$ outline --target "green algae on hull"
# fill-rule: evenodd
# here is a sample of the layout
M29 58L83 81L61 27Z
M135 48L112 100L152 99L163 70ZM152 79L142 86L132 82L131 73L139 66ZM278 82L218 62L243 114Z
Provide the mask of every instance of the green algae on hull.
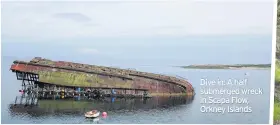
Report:
M51 83L55 83L58 85L70 86L89 87L100 87L104 86L105 82L106 82L105 79L102 79L95 74L87 74L78 72L72 73L57 71L53 72L39 71L36 73L38 73L40 78L40 82ZM127 88L131 87L131 83L128 81L117 82L119 83L113 82L109 82L111 83L116 83L114 84L106 84L106 87L112 87L123 88ZM110 81L109 79L108 81Z

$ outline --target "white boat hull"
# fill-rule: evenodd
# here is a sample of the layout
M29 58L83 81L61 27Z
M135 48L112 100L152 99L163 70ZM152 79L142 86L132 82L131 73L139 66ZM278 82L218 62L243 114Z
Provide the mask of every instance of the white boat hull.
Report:
M100 114L100 112L98 112L94 114L90 114L86 113L85 116L87 118L95 118L99 116Z

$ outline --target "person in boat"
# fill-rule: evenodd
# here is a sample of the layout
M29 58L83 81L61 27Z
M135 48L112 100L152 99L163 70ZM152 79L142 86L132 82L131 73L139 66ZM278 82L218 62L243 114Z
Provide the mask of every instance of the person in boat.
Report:
M93 111L89 111L88 114L94 114L98 112L97 110L91 110Z
M87 91L88 93L92 91L88 88Z

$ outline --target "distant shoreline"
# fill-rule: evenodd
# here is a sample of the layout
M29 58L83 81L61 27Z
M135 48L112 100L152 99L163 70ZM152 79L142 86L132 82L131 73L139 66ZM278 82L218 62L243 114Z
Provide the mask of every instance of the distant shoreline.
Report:
M179 67L187 69L267 69L271 68L271 64L236 64L230 65L214 64L207 64L203 65L193 65L183 66L179 66Z

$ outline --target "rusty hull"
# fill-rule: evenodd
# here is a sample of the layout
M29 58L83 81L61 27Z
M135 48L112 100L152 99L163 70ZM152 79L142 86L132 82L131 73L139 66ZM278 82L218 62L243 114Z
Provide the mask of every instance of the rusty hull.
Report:
M40 57L36 57L29 62L19 61L14 61L10 69L14 72L25 72L37 74L39 75L39 82L48 83L64 86L83 87L91 87L114 88L127 88L144 89L153 94L177 94L181 93L194 94L194 90L191 84L185 80L174 77L156 74L131 70L114 68L101 66L82 64L70 62L60 61L54 61L46 59Z

